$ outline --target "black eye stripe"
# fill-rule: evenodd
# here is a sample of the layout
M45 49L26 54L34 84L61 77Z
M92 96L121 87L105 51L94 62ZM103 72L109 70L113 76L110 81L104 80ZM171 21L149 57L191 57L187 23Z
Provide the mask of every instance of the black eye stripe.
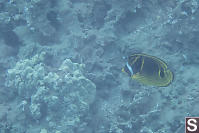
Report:
M128 68L127 65L125 65L124 70L130 77L131 75L131 73Z

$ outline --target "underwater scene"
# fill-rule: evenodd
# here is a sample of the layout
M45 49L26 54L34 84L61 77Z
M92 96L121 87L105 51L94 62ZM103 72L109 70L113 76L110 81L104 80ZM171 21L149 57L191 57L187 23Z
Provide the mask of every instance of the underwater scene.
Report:
M184 133L186 129L185 126L185 117L199 117L199 0L0 0L0 133ZM197 126L190 122L191 131ZM199 129L195 132L185 132L188 133L198 133Z

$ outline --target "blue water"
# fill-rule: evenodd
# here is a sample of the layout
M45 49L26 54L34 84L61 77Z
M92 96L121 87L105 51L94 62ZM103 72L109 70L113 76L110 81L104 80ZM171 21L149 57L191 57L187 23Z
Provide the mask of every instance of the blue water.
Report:
M182 0L127 0L123 1L119 0L111 0L107 1L103 0L27 0L0 0L0 7L0 123L0 133L184 133L185 117L192 116L199 116L198 108L199 78L198 68L199 62L198 46L199 40L198 36L199 34L199 2L195 0L186 1ZM144 85L132 79L126 74L121 71L127 61L127 57L134 53L143 53L158 57L166 62L169 69L174 73L174 80L168 87L157 87Z

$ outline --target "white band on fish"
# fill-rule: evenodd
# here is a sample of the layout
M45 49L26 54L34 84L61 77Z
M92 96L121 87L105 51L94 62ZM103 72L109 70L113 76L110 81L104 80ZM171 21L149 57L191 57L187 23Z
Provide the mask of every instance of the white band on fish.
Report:
M134 74L132 68L127 61L126 65L131 74L131 76Z

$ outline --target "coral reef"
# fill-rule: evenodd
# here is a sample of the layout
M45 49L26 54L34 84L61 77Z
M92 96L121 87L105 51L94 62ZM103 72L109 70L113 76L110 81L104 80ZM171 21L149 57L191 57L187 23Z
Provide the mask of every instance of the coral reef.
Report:
M59 68L55 71L52 70L47 66L43 63L45 59L45 54L44 52L39 55L36 55L30 59L20 60L22 61L17 62L15 67L8 70L6 86L13 98L17 98L19 103L18 110L19 108L21 114L26 114L24 119L31 119L37 122L39 122L43 120L47 122L49 127L55 130L60 128L63 132L70 129L72 133L73 129L79 127L84 120L81 118L86 117L88 112L90 104L92 104L95 98L96 90L95 84L88 79L83 75L83 71L84 65L82 64L73 63L70 59L65 59ZM59 124L59 127L56 125ZM43 130L40 132L44 132Z
M5 133L21 133L25 132L32 133L38 132L45 133L121 133L130 133L135 132L146 133L182 133L184 129L184 116L198 116L198 82L199 76L197 72L199 60L198 48L199 18L199 2L196 0L127 0L123 1L119 0L84 0L82 1L74 0L0 0L0 7L0 104L0 132ZM157 56L167 62L169 67L174 73L174 81L170 86L161 88L145 86L131 80L127 76L122 74L121 69L126 61L126 59L131 53L142 52L150 55Z

